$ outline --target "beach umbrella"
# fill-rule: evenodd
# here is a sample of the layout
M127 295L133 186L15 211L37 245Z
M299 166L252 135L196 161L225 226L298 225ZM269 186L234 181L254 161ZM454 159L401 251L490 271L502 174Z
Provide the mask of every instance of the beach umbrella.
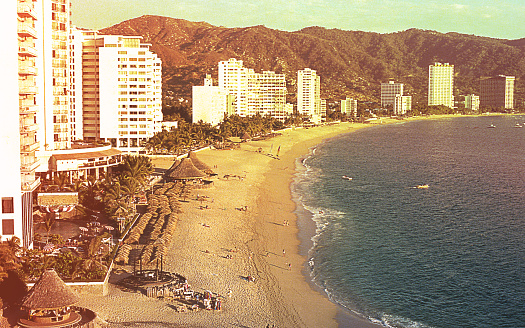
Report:
M43 251L46 252L52 252L54 250L55 246L54 244L47 244L43 247Z

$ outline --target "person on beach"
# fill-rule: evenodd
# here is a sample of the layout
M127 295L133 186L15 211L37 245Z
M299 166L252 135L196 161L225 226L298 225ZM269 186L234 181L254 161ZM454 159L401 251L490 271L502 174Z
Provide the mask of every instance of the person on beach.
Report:
M285 257L286 253L284 248L283 251L283 257Z
M290 263L288 263L288 270L291 271L292 264Z

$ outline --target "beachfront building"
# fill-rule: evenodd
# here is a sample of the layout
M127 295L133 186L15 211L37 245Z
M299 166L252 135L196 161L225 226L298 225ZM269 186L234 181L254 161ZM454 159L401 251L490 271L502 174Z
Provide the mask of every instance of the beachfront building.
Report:
M485 108L489 107L496 108L514 109L514 88L515 76L510 76L501 75L493 77L480 79L480 107Z
M76 61L81 59L81 63L75 62L75 67L81 66L82 70L75 70L76 77L72 87L75 94L75 109L82 108L82 135L84 140L95 142L107 142L120 151L129 153L142 154L146 153L145 146L147 140L161 130L162 114L161 87L161 62L157 55L149 50L150 45L141 43L142 36L102 35L95 31L85 31L77 30L74 34L74 49L72 58ZM78 104L81 98L83 103Z
M340 106L342 114L346 114L347 116L356 117L357 115L357 108L358 104L357 100L350 98L346 97L346 99L345 100L341 100L341 106Z
M396 100L397 95L403 96L403 92L404 84L402 83L395 83L394 81L390 81L387 83L381 83L381 105L383 109L388 107L393 108Z
M233 96L224 91L218 86L213 86L213 80L209 74L205 78L203 86L192 86L192 123L196 123L201 121L215 126L222 122L225 114L228 115L233 115Z
M429 76L428 99L428 105L431 106L443 105L452 108L454 107L454 97L453 93L454 77L454 65L447 63L441 63L437 62L429 66Z
M38 68L38 95L37 99L39 107L37 114L38 131L37 135L40 146L38 156L45 161L46 152L61 149L68 149L71 145L71 136L69 119L69 98L70 94L69 67L69 43L70 21L70 9L71 5L69 0L54 1L50 0L40 0L36 9L41 18L37 22L35 28L38 34L37 47L39 54L37 58Z
M473 111L478 111L480 106L480 97L476 95L472 94L465 96L465 108L470 110Z
M298 71L297 84L297 111L301 114L309 116L312 123L316 123L317 124L321 122L321 113L320 82L320 77L314 69L306 68L303 70Z
M231 58L227 61L223 61L219 62L219 70L218 79L219 89L233 97L232 112L237 115L244 117L252 116L258 113L264 116L268 115L283 121L290 113L286 104L286 96L287 92L285 75L276 73L271 71L264 71L261 73L257 73L252 69L244 67L243 61Z
M404 115L409 111L411 110L412 98L411 96L396 95L395 98L393 107L393 111L394 115Z
M2 241L15 236L20 238L23 247L31 247L33 234L33 220L32 216L33 198L33 193L41 182L35 173L39 163L35 155L39 145L36 136L37 125L35 119L38 109L36 98L38 92L37 81L38 74L37 23L39 18L33 0L24 0L3 2L0 6L0 15L2 22L2 50L0 54L0 65L2 73L0 92L2 103L2 119L0 123L0 150L4 163L0 175L2 182L0 186L0 237Z

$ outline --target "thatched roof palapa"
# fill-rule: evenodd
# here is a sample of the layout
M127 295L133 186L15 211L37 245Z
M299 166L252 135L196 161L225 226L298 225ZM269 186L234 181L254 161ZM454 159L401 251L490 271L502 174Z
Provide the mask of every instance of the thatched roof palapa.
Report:
M206 174L197 168L195 166L190 158L183 158L181 162L168 176L169 178L177 180L185 180L198 179L203 178L208 176Z
M180 166L180 160L179 160L176 158L175 158L172 165L166 170L166 174L169 175L179 164Z
M250 135L249 136L248 132L244 132L244 133L241 137L242 140L248 140L252 139Z
M22 300L22 306L26 308L34 310L57 309L68 306L71 306L79 302L79 296L72 290L68 287L53 269L50 269L45 271L28 293Z
M195 167L204 172L211 175L214 174L213 170L206 164L197 158L196 152L190 151L187 157L191 159Z

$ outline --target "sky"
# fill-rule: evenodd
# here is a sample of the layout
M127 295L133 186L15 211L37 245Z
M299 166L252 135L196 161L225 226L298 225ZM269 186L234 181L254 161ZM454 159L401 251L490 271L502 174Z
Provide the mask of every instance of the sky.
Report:
M389 33L414 28L443 32L456 32L505 39L518 39L525 38L525 0L355 0L173 0L72 0L72 22L79 27L98 29L108 27L126 20L144 15L158 15L198 22L203 21L216 26L235 27L243 27L263 25L269 28L288 31L296 31L308 26L319 26L344 30L356 30L383 33Z

